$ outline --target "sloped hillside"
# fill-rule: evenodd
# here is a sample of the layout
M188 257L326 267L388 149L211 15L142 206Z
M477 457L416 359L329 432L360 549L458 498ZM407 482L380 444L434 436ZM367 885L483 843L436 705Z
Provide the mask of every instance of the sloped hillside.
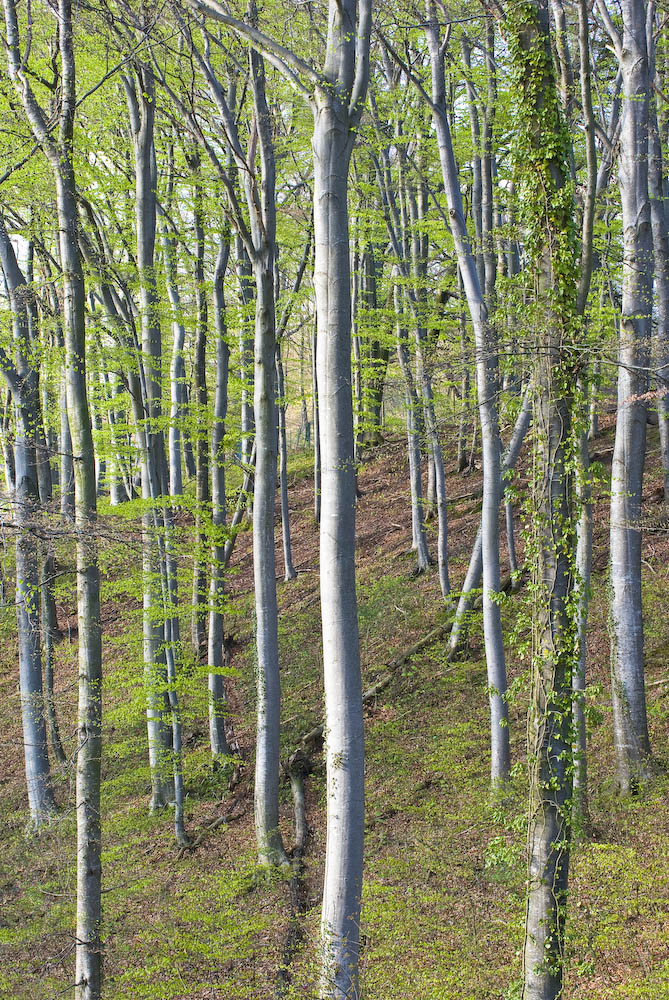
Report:
M392 680L367 706L367 820L363 931L365 1000L500 1000L519 996L520 950L524 910L525 730L528 680L526 591L507 596L503 605L512 691L510 714L514 776L504 797L491 802L488 783L488 713L480 621L473 615L467 645L458 659L447 663L443 637L405 658L402 654L447 622L435 571L413 576L405 442L398 434L377 448L361 468L358 531L360 631L365 685L370 686L394 667ZM308 824L303 897L285 877L256 872L252 793L254 709L251 534L239 536L229 581L230 721L240 754L232 785L208 766L205 668L192 664L182 678L188 830L196 845L190 851L176 848L169 814L149 815L142 684L139 568L134 521L108 518L104 558L105 710L103 777L105 996L112 1000L263 1000L280 995L304 998L314 995L314 962L324 850L324 769L317 743L310 751L311 773L306 780ZM661 479L652 455L646 480L650 529L644 541L650 731L659 766L653 784L631 800L614 791L606 618L606 537L604 485L596 516L594 584L589 645L590 826L573 849L566 996L571 1000L664 1000L669 997L669 796L667 733L669 726L667 537L658 520L654 491ZM0 786L3 822L0 867L0 997L4 1000L45 1000L68 995L73 977L74 857L73 760L58 772L59 817L38 837L27 835L13 609L2 609ZM308 455L293 455L290 498L297 580L280 586L284 759L321 720L322 688L319 636L318 552ZM450 544L453 580L462 581L479 514L478 473L462 478L450 467ZM76 613L62 598L58 611L63 638L57 649L57 703L67 750L72 753L76 688ZM282 809L283 839L294 842L292 803L286 781ZM594 446L606 473L610 426ZM70 551L59 551L59 571L72 572ZM291 964L281 977L278 970L288 954Z

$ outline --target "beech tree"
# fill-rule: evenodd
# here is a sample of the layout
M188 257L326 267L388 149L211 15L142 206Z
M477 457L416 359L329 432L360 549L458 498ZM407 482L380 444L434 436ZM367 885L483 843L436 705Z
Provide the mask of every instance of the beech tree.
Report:
M498 946L525 1000L566 997L570 955L582 956L583 906L573 938L566 935L572 836L582 853L575 893L587 899L591 828L606 827L600 789L607 765L607 711L610 696L618 789L635 797L643 783L663 781L650 756L661 743L661 680L644 681L662 653L648 576L657 561L642 531L666 531L667 428L666 411L666 26L654 3L527 0L459 9L431 0L422 7L341 0L283 8L209 0L169 4L113 0L89 7L4 0L6 36L0 195L0 430L5 478L0 602L17 625L5 662L25 772L11 821L29 828L11 857L22 887L32 850L45 854L44 913L73 940L72 968L49 952L48 984L96 1000L160 974L164 995L188 993L181 948L204 984L225 968L232 992L262 928L262 967L277 997L309 992L334 1000L378 993L375 962L418 905L439 907L440 895L388 884L384 866L401 840L406 886L411 887L414 815L450 839L443 856L458 858L443 776L481 812L467 830L501 879L517 885L523 847L517 794L528 790L524 927L518 892L508 897L511 932ZM133 922L169 865L168 921L222 843L226 856L208 927L235 911L231 953L190 940L199 898L179 909L179 944L163 963L160 901L140 937ZM409 781L392 761L380 782L378 748L395 747L408 698L422 727L407 755L427 773ZM122 880L120 802L139 852L149 831L148 874ZM447 976L436 946L433 968L389 968L397 992ZM104 680L109 746L103 761L99 550L109 654ZM602 602L610 597L611 689L602 683ZM77 852L76 927L64 875L56 892L49 884ZM467 764L481 781L463 782L452 706L467 729ZM614 440L608 542L601 530L610 498L601 487L608 435ZM371 774L373 849L364 850L366 766ZM310 908L321 905L318 961L311 963ZM35 939L24 924L3 936L3 950ZM102 822L109 823L109 883L102 887ZM71 664L77 648L78 722L74 739ZM358 626L356 557L364 594L362 651ZM433 867L434 887L468 884ZM174 807L174 839L154 832ZM376 894L380 883L400 900L394 911ZM288 837L289 807L280 783L291 793L296 836ZM642 491L647 449L655 488ZM68 816L76 813L77 843L67 843ZM135 822L147 792L154 816ZM123 912L120 889L143 902ZM529 703L527 741L516 721ZM128 927L143 947L121 948ZM21 956L28 990L37 978ZM399 614L410 638L392 634ZM623 807L640 818L644 798ZM376 808L390 787L393 809ZM102 979L102 942L112 971ZM494 959L475 955L484 975ZM365 762L365 728L375 750ZM356 516L365 524L356 553ZM250 877L254 855L264 878Z
M100 996L102 965L101 926L101 848L100 793L102 681L99 581L94 525L96 513L95 466L86 384L85 321L85 285L77 235L77 192L72 153L76 92L75 64L71 3L67 0L59 0L57 11L57 34L60 57L60 99L57 108L57 132L54 138L46 113L38 102L25 69L15 0L4 0L9 73L35 138L47 157L55 181L58 218L60 263L63 271L63 328L66 357L67 410L73 453L77 458L74 469L79 645L79 695L76 785L77 815L77 908L75 997L79 1000L96 1000Z

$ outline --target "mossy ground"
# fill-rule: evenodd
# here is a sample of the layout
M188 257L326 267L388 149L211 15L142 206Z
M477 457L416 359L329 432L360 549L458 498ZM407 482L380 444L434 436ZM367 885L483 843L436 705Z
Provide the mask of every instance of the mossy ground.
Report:
M367 712L367 817L362 964L365 1000L499 1000L518 997L524 900L526 658L522 591L503 602L513 694L509 710L515 774L501 799L491 799L488 776L486 677L478 618L474 615L467 646L459 660L447 664L441 642L408 661ZM193 663L181 678L188 829L194 837L219 815L230 814L230 821L205 834L198 849L180 855L173 841L170 813L148 815L143 699L138 535L127 536L129 522L112 521L103 547L105 703L103 778L105 997L109 1000L261 1000L272 997L290 910L286 879L256 872L251 783L254 716L250 537L240 535L231 570L226 628L234 637L229 688L232 723L242 751L241 781L232 792L208 764L205 668ZM614 788L606 624L606 502L603 494L597 509L593 593L589 644L590 834L573 849L565 995L570 1000L667 1000L669 996L669 830L667 627L667 533L648 534L644 551L650 727L659 770L651 785L631 800L618 796ZM0 685L2 830L0 869L0 1000L45 1000L70 994L73 972L75 854L72 759L55 779L61 813L39 836L27 834L13 611L3 611ZM360 633L365 683L381 675L383 666L445 618L435 571L413 577L404 443L393 436L361 468L358 531ZM301 734L321 720L322 702L317 546L308 455L292 458L291 510L297 580L279 586L283 697L283 753L293 750ZM309 909L304 919L305 940L293 963L293 997L312 997L324 846L324 768L318 755L306 788L310 837L306 860ZM57 701L67 751L72 754L76 698L76 614L72 602L72 576L59 584L59 621L65 635L57 650ZM449 469L452 501L450 512L452 572L456 585L462 578L478 517L477 474L461 480ZM292 810L287 788L283 790L282 825L286 845L292 844ZM654 458L645 479L650 492L659 476ZM60 569L71 571L71 552L59 551ZM183 593L189 594L189 566L183 562Z

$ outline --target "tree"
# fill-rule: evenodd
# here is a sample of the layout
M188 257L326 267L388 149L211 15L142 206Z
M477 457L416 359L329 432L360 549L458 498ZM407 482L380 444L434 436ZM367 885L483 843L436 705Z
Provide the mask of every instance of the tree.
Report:
M85 322L85 285L78 242L77 192L72 153L76 91L71 0L58 0L57 16L61 79L56 138L52 136L47 115L38 103L29 80L21 47L15 0L4 0L9 73L36 140L42 146L52 171L56 187L60 259L63 275L63 316L66 362L67 408L73 451L76 458L74 475L79 639L79 696L76 787L77 815L77 905L75 1000L96 1000L100 995L102 969L101 906L100 764L101 760L102 680L99 581L95 535L96 501L94 453L86 385Z
M618 360L618 407L611 479L610 549L611 553L611 656L614 729L618 782L628 792L648 776L650 749L648 731L644 680L641 575L641 495L645 455L647 398L652 302L653 251L648 173L649 97L649 71L646 35L646 6L639 0L627 0L622 4L623 34L619 35L603 0L598 0L598 9L606 25L618 59L623 85L623 105L620 139L619 181L623 224L623 281Z

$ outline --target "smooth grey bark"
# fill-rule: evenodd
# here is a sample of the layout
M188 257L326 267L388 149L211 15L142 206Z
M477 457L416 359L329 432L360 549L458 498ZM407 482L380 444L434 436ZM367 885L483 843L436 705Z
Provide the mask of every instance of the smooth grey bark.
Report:
M312 141L314 164L315 289L318 333L317 364L320 432L322 497L320 543L320 575L326 714L327 824L325 874L321 921L321 996L335 1000L357 996L364 825L364 739L355 573L355 480L350 349L351 309L347 187L349 161L367 87L371 22L371 1L330 0L328 11L328 36L322 83L317 84L314 95L314 131Z
M669 212L667 208L669 198L664 188L664 175L663 152L655 96L651 93L649 105L648 158L648 176L655 271L655 287L657 328L655 338L655 362L657 366L658 398L657 403L661 458L663 474L665 507L669 508ZM656 26L655 2L648 3L647 25L647 40L649 59L649 76L651 84L660 84L656 71L654 30Z
M319 401L318 392L318 375L316 362L318 341L317 323L314 328L312 340L312 382L314 441L314 517L316 525L320 525L321 515L321 462L320 439Z
M454 655L462 640L468 614L473 606L474 598L473 592L480 586L483 571L482 550L482 528L479 527L470 558L466 575L460 595L449 639L449 655ZM524 439L531 422L532 406L532 396L527 390L523 396L522 405L515 423L509 443L502 458L501 465L500 494L504 487L504 479L514 468Z
M467 330L465 314L465 301L461 275L458 267L458 287L460 302L459 315L461 376L460 385L460 411L457 442L457 464L458 472L463 472L467 466L466 444L467 432L467 422L470 388L469 361L469 347L467 339Z
M645 694L641 576L641 497L646 440L647 374L650 357L653 257L648 171L649 100L650 79L646 38L646 5L640 0L622 0L622 38L613 24L603 0L598 0L598 8L608 29L619 62L623 84L623 102L618 173L622 210L623 234L623 274L622 303L618 350L618 403L611 480L610 526L610 595L612 693L617 779L622 790L631 791L649 775L650 753Z
M419 552L419 571L423 560L429 561L425 539L420 540L420 527L413 516L419 514L415 498L422 494L420 448L420 431L425 430L429 449L428 504L432 485L438 516L438 570L442 596L448 599L450 588L448 557L448 516L443 455L435 410L431 376L426 363L425 352L428 347L427 331L424 325L427 269L427 243L420 229L426 207L426 186L422 184L418 194L404 176L404 153L399 151L400 189L403 198L399 207L393 189L389 154L386 146L382 151L382 165L374 158L378 182L382 197L387 228L398 263L398 271L405 278L407 298L414 322L416 349L416 381L421 385L422 411L407 412L407 420L411 420L412 433L418 440L418 456L410 453L409 458L412 480L412 532L414 544L423 547ZM398 348L408 401L414 386L409 365L408 346L402 341L401 326L398 326ZM399 320L401 313L401 300L395 287L395 310ZM377 119L377 134L381 130Z
M412 373L409 352L407 331L401 320L401 288L396 284L393 291L396 320L397 354L405 385L405 403L411 499L412 531L412 549L416 552L417 570L420 574L428 570L430 563L424 521L421 466L419 404Z
M122 453L125 447L125 442L118 430L118 423L125 420L125 416L118 406L118 398L123 394L124 388L122 380L118 377L111 385L108 373L103 370L101 374L104 394L106 399L112 451L109 461L109 480L110 502L111 506L117 506L128 501L132 496L132 479L127 458Z
M355 576L355 478L350 361L350 306L347 185L349 160L353 142L350 119L339 97L318 90L313 141L315 176L315 272L318 332L316 367L317 371L320 455L321 459L320 568L326 710L327 821L326 864L321 923L323 955L321 997L355 997L357 986L364 818L364 740ZM331 1L327 65L334 82L337 78L334 59L343 30L353 31L356 6L348 0L337 9Z
M256 461L253 513L254 570L257 664L257 731L254 806L256 833L260 863L284 864L286 859L279 823L280 685L274 527L274 515L277 469L277 418L275 372L276 341L274 279L276 247L275 162L271 119L266 97L264 61L258 53L250 50L250 63L261 166L260 193L255 193L247 179L245 184L254 248L253 264L256 298L254 353L254 413L256 425Z
M483 614L491 725L491 779L495 781L507 778L510 766L506 668L499 602L500 582L499 506L501 501L501 443L497 405L498 369L496 339L489 320L488 311L469 241L464 216L462 198L446 109L444 45L440 39L436 7L431 1L428 6L428 22L425 29L431 61L431 98L427 98L433 116L452 232L461 276L474 332L478 399L483 451L483 502L481 528L483 571ZM490 296L494 286L495 257L492 248L492 175L489 128L492 110L488 109L484 160L486 167L482 182L485 205L482 209L482 230L485 242L483 250L486 291Z
M275 359L277 394L279 461L282 539L284 558L284 578L286 582L296 578L297 574L293 566L291 541L287 475L287 461L286 407L284 371L281 346L285 336L295 297L299 291L311 251L311 230L309 230L304 252L297 271L291 294L282 312L276 335L276 354ZM276 296L278 297L278 261L277 266Z
M572 808L574 822L583 825L587 819L587 760L585 698L587 658L587 629L592 559L592 490L586 429L581 429L579 436L580 459L577 480L577 495L580 508L577 529L576 567L577 582L576 629L578 649L578 658L574 671L572 683L574 696L573 701L573 801Z
M275 370L276 332L274 282L276 247L275 161L271 118L266 99L264 61L254 49L250 49L250 74L255 113L254 131L249 142L259 151L260 177L249 169L230 104L210 65L207 40L204 55L191 46L218 109L226 140L239 172L248 211L249 228L239 214L234 221L252 265L255 293L254 371L255 465L253 520L254 584L256 624L256 655L257 731L254 794L255 831L260 864L282 865L287 863L279 823L280 679L274 533L274 509L277 471L277 424ZM252 22L257 17L252 1L248 10Z
M256 606L257 684L258 688L255 796L255 817L260 863L275 864L283 860L283 848L278 823L278 803L280 692L274 528L274 509L277 471L276 396L274 373L275 342L273 284L273 262L266 257L254 267L256 286L256 323L254 389L254 407L256 427L256 467L253 514L254 571Z
M186 375L184 354L185 328L181 316L181 302L177 283L176 264L176 245L169 233L167 225L163 223L162 234L166 286L172 314L172 349L170 365L170 417L168 439L169 484L171 497L183 496L183 477L181 451L182 437L181 428L186 409L185 386Z
M480 286L484 286L485 276L483 259L482 206L481 132L479 111L476 97L476 93L471 76L471 58L472 42L464 32L461 38L461 48L465 73L465 85L472 137L473 154L472 159L472 175L471 214L474 224L476 263Z
M0 356L0 369L12 395L15 418L15 433L13 451L13 517L16 527L16 607L19 650L19 680L27 793L32 827L38 828L50 819L56 809L51 783L43 689L40 603L41 599L36 521L40 507L35 429L42 421L37 371L29 364L31 337L28 310L29 295L26 280L19 266L3 219L0 216L0 261L10 304L15 365L3 351Z
M51 785L43 691L41 643L40 600L37 547L31 522L39 506L35 449L31 444L32 432L32 415L17 406L17 430L14 448L16 469L15 518L18 531L16 545L16 599L19 646L19 669L26 777L31 823L37 829L51 818L56 808Z
M55 601L53 594L53 580L55 573L55 561L47 543L42 542L39 553L40 618L44 673L44 703L51 751L59 764L64 764L66 757L62 743L56 710L54 687L54 644L58 632Z
M225 428L228 405L229 350L226 325L224 280L229 258L229 237L223 233L220 238L213 280L214 323L216 334L216 373L213 421L211 432L211 497L213 538L212 545L209 596L208 662L209 718L210 744L214 767L229 751L225 728L226 695L222 670L224 666L224 645L225 543L224 531L226 520L225 463Z
M585 696L587 669L587 633L592 557L592 489L588 443L589 433L592 429L592 407L595 386L582 378L579 383L578 396L582 411L578 429L578 452L576 486L579 508L577 528L576 565L576 639L578 655L573 674L573 788L572 821L582 831L587 823L588 810L587 789L587 739L585 709ZM589 9L587 0L578 0L578 32L581 99L586 141L586 182L582 221L580 275L577 299L577 313L584 316L590 288L593 265L593 233L597 187L597 160L595 142L595 126L592 102L589 33ZM597 381L593 365L592 382Z
M102 971L101 896L100 764L101 760L102 678L99 587L95 525L96 509L94 454L86 386L85 327L85 287L78 241L77 193L72 157L76 92L71 0L58 0L58 37L60 60L60 91L57 112L57 132L54 138L49 130L46 117L33 92L22 59L17 13L14 0L4 0L9 73L33 132L46 155L55 180L60 258L63 275L63 320L68 414L75 464L75 506L79 656L78 723L76 765L77 860L77 894L75 1000L100 1000Z
M261 50L309 103L313 111L315 286L318 336L316 361L319 402L322 498L320 542L320 565L326 716L327 818L325 876L321 925L321 997L331 1000L350 1000L357 995L364 824L364 739L355 575L355 478L351 366L351 303L347 188L350 157L367 90L371 20L371 0L329 0L325 63L320 73L254 27L234 19L214 0L205 0L199 5Z
M141 444L141 482L143 500L153 501L153 507L144 513L142 519L144 588L143 600L144 616L143 622L144 670L147 701L147 727L152 790L151 810L162 808L172 801L181 787L175 788L175 769L180 772L180 762L174 742L174 700L177 694L167 679L174 655L168 606L174 596L174 584L170 581L160 521L156 503L159 496L164 495L163 482L165 467L163 435L159 427L161 415L161 365L162 349L155 267L156 207L157 176L154 137L155 109L155 79L151 67L138 62L133 67L133 75L123 75L135 161L135 214L141 331L141 363L138 389L141 405L136 422ZM175 815L178 821L182 803L176 802ZM171 714L173 726L167 725Z
M5 399L2 418L2 435L3 467L6 491L10 497L14 495L16 483L15 478L15 466L13 446L13 431L11 425L12 397L11 389L9 390Z
M206 293L204 286L204 228L205 224L201 180L197 175L200 165L199 151L189 159L190 168L194 173L194 200L193 213L196 245L195 268L196 329L193 356L193 374L191 404L195 410L195 449L196 469L195 546L193 574L191 634L193 649L197 659L206 641L207 598L206 537L204 527L206 506L210 499L209 488L207 425L206 345L208 321Z
M363 398L361 346L359 331L359 304L361 280L360 267L360 255L356 241L353 257L351 277L351 304L353 361L352 368L354 419L354 455L357 471L361 458L363 439Z
M414 309L416 348L416 369L422 395L424 426L429 445L438 527L437 550L437 562L439 579L442 595L448 603L451 590L448 551L448 515L444 459L434 401L432 377L427 355L429 347L423 312L425 305L427 283L428 243L420 228L427 212L427 192L425 184L421 182L416 191L406 178L404 188L410 232L406 234L405 243L409 244L411 274L414 282L414 292L410 299Z
M64 519L72 520L74 515L74 469L71 437L66 403L67 399L67 391L65 374L61 379L60 398L60 438L59 442L60 460L60 503L61 515Z
M252 318L254 314L252 267L248 252L239 234L235 242L240 302L243 313L239 331L239 375L241 382L241 459L243 466L249 463L255 423L253 400L254 393L253 334Z
M287 477L287 452L285 384L280 342L277 342L275 363L276 367L277 401L279 457L280 498L282 531L282 539L284 562L284 580L289 581L296 578L297 574L294 568L292 558Z
M434 516L436 503L436 478L435 465L432 454L432 450L430 442L428 440L425 450L425 454L427 465L427 474L426 497L425 503L426 509L426 520L432 520ZM424 432L424 418L421 425Z
M16 434L14 446L16 483L15 500L15 520L18 530L16 544L16 598L19 645L19 669L27 791L32 825L37 828L47 821L55 811L55 802L51 786L43 692L41 644L40 599L37 546L32 521L39 508L36 459L34 444L34 414L23 402L16 405Z

